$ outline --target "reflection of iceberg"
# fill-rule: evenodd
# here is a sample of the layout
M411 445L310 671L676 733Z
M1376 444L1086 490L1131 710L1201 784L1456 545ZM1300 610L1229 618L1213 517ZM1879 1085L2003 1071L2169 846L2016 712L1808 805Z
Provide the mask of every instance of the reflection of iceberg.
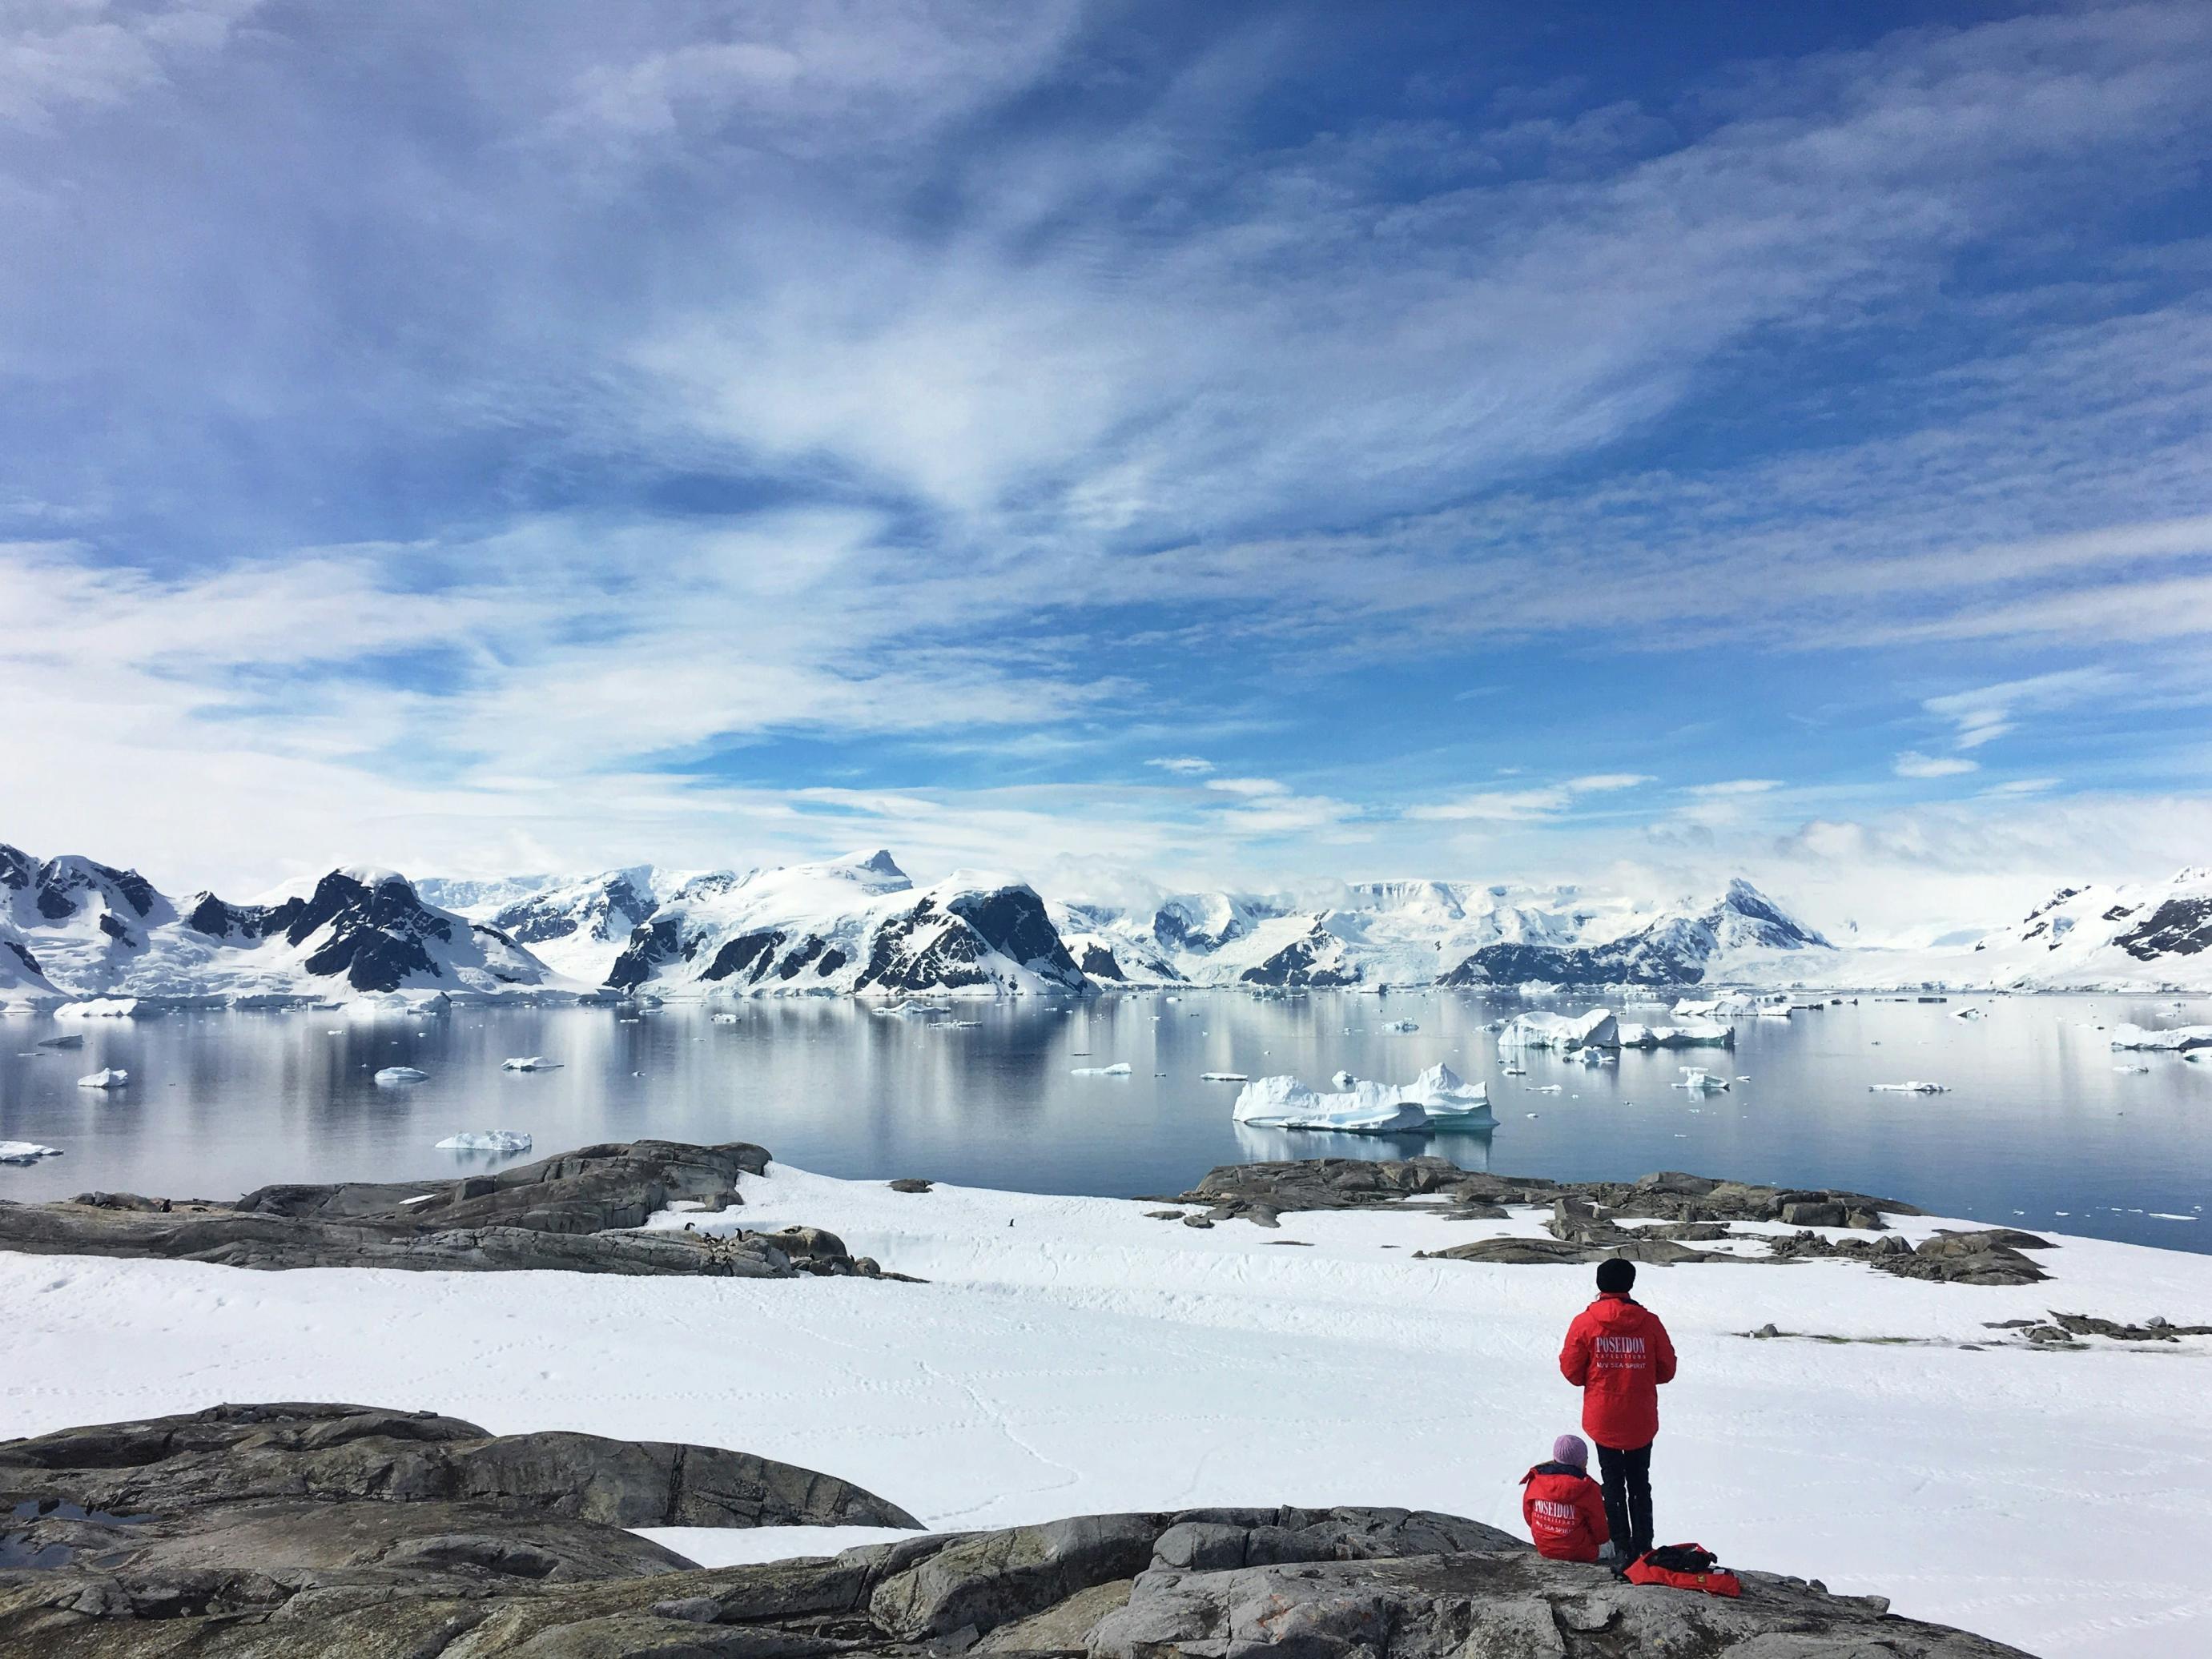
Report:
M1123 1077L1132 1075L1132 1066L1126 1061L1104 1066L1082 1067L1071 1068L1071 1075L1079 1076Z
M428 1074L421 1069L406 1066L394 1066L380 1069L374 1073L373 1080L377 1084L386 1085L409 1085L428 1080Z
M1610 1048L1619 1046L1621 1027L1609 1010L1598 1007L1576 1018L1543 1011L1522 1013L1508 1022L1497 1040L1501 1054L1520 1049L1540 1048L1569 1052L1583 1048Z
M1710 1073L1702 1067L1684 1066L1682 1080L1670 1086L1698 1093L1724 1091L1731 1087L1726 1078Z
M1947 1086L1928 1081L1910 1080L1898 1083L1880 1083L1869 1085L1869 1092L1901 1092L1923 1094L1932 1094L1949 1091Z
M125 1068L106 1068L79 1079L77 1087L103 1090L128 1086L130 1073Z
M1727 1048L1734 1047L1735 1028L1707 1019L1691 1019L1677 1024L1650 1026L1626 1023L1619 1028L1619 1044L1623 1048L1675 1048L1707 1046Z
M435 1143L436 1149L509 1153L529 1152L533 1147L532 1137L527 1133L501 1130L458 1133Z
M543 1055L532 1055L523 1057L509 1057L502 1061L502 1069L516 1072L539 1072L562 1068L562 1063Z
M2121 1024L2111 1028L2110 1046L2114 1050L2183 1052L2212 1046L2212 1025L2177 1027L2162 1030L2148 1030L2132 1024Z
M46 1158L62 1156L61 1150L37 1143L20 1140L0 1140L0 1164L28 1165Z

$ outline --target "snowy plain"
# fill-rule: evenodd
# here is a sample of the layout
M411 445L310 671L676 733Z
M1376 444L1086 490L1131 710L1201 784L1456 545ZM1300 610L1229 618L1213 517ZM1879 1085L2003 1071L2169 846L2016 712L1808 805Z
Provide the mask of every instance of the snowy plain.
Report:
M661 1215L654 1225L818 1225L923 1284L331 1271L257 1273L191 1264L0 1255L0 1303L10 1317L0 1437L198 1407L225 1400L331 1399L446 1411L504 1431L550 1428L721 1443L857 1480L942 1529L1005 1525L1084 1512L1204 1504L1354 1502L1440 1508L1519 1530L1516 1480L1577 1418L1577 1397L1555 1370L1560 1334L1589 1295L1589 1269L1413 1260L1414 1250L1539 1228L1538 1217L1455 1223L1415 1209L1286 1215L1279 1231L1232 1221L1203 1231L1146 1218L1152 1203L945 1188L911 1194L773 1165L727 1216ZM2035 1352L1983 1322L2066 1312L2212 1323L2212 1258L2073 1238L2041 1256L2053 1282L2015 1290L1904 1282L1850 1262L1645 1267L1640 1288L1682 1352L1653 1465L1660 1533L1705 1542L1734 1565L1819 1577L1838 1591L1887 1594L1900 1613L1955 1623L2050 1656L2212 1651L2211 1340ZM841 1547L865 1534L656 1533L710 1564ZM1748 1339L1770 1321L1782 1329L1904 1343ZM1949 1224L1907 1220L1910 1238Z

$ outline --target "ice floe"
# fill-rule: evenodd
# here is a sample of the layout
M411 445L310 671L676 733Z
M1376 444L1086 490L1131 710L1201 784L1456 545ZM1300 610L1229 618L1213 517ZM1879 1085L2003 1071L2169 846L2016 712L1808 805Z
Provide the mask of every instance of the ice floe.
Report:
M519 1073L540 1072L562 1068L563 1063L543 1055L532 1055L521 1057L508 1057L502 1061L502 1069Z
M1396 1019L1384 1022L1379 1029L1386 1032L1395 1034L1412 1034L1419 1031L1420 1028L1417 1023L1409 1019Z
M26 1165L36 1163L44 1158L63 1155L60 1149L30 1141L9 1139L0 1141L0 1164Z
M1566 1053L1583 1048L1609 1048L1620 1045L1621 1027L1611 1011L1598 1007L1579 1017L1571 1018L1547 1011L1535 1011L1519 1015L1508 1021L1498 1037L1498 1046L1501 1054L1520 1049L1553 1049Z
M81 1033L37 1040L35 1047L41 1049L76 1049L83 1048L85 1038Z
M1619 1046L1624 1048L1677 1048L1694 1047L1734 1047L1735 1027L1708 1019L1692 1018L1676 1024L1650 1026L1625 1023L1619 1027Z
M2130 1023L2112 1026L2110 1035L2110 1047L2114 1050L2182 1052L2212 1046L2212 1025L2184 1026L2152 1030Z
M1711 1073L1702 1067L1682 1066L1682 1079L1669 1086L1697 1093L1724 1091L1730 1089L1730 1082L1727 1078Z
M528 1133L503 1130L489 1130L481 1132L461 1132L447 1137L434 1144L436 1149L509 1153L529 1152L533 1148L532 1138Z
M1931 1082L1917 1080L1908 1080L1904 1082L1871 1084L1868 1086L1870 1092L1895 1092L1924 1094L1933 1094L1950 1091L1948 1086Z
M1209 1071L1200 1073L1200 1080L1213 1082L1228 1082L1243 1083L1249 1080L1249 1075L1245 1073L1229 1072ZM1346 1074L1340 1073L1340 1077Z
M128 1086L130 1073L124 1068L105 1068L79 1079L76 1086L82 1088L107 1090Z
M1132 1075L1133 1068L1128 1062L1120 1062L1107 1066L1070 1068L1072 1076L1125 1077Z
M1355 1079L1340 1092L1321 1094L1294 1076L1282 1075L1255 1079L1242 1090L1234 1109L1234 1121L1250 1127L1367 1133L1412 1133L1427 1129L1489 1128L1495 1123L1484 1084L1468 1084L1441 1062L1421 1073L1410 1085L1398 1085Z
M410 1085L428 1080L428 1073L416 1067L401 1065L381 1068L374 1073L373 1080L377 1084L384 1085Z

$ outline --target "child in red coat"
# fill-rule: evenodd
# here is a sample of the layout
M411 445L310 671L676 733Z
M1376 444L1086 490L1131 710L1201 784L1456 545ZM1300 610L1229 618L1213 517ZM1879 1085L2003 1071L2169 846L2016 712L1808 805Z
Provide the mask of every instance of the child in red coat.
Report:
M1523 1478L1523 1515L1539 1553L1549 1559L1595 1563L1609 1536L1601 1488L1587 1474L1589 1447L1578 1435L1559 1435L1553 1444L1552 1461L1534 1466Z

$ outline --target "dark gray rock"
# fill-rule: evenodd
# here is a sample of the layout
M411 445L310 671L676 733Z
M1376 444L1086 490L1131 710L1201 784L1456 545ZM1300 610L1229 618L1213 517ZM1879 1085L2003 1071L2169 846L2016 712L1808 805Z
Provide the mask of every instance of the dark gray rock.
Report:
M94 1193L49 1205L0 1203L0 1250L191 1261L260 1269L368 1266L440 1271L546 1270L785 1279L801 1273L881 1275L875 1264L851 1258L835 1236L811 1228L718 1237L684 1231L636 1231L651 1215L684 1200L715 1213L738 1206L738 1178L765 1170L769 1155L749 1142L708 1146L644 1140L590 1146L493 1174L413 1182L265 1186L232 1203Z
M500 1437L453 1418L329 1403L216 1407L198 1413L83 1428L0 1443L0 1507L62 1504L114 1514L179 1510L260 1498L309 1498L327 1502L482 1502L507 1511L579 1518L614 1527L808 1525L920 1526L903 1510L837 1479L744 1453L674 1443L629 1442L561 1431Z
M227 1529L205 1565L0 1571L0 1650L67 1659L425 1659L737 1656L738 1659L807 1659L823 1654L1048 1653L1112 1659L1214 1659L1280 1652L1287 1659L1351 1659L1355 1649L1407 1659L1540 1654L1579 1659L1648 1653L1684 1658L2007 1659L2014 1650L1942 1628L1884 1616L1880 1599L1834 1597L1800 1582L1748 1574L1741 1602L1619 1585L1604 1569L1540 1561L1526 1545L1471 1520L1396 1509L1224 1509L1082 1517L995 1533L921 1537L824 1558L713 1571L664 1570L649 1555L593 1559L583 1540L543 1530L529 1538L465 1529L442 1504L436 1529L402 1536L364 1516L308 1550ZM335 1505L404 1513L410 1504Z

